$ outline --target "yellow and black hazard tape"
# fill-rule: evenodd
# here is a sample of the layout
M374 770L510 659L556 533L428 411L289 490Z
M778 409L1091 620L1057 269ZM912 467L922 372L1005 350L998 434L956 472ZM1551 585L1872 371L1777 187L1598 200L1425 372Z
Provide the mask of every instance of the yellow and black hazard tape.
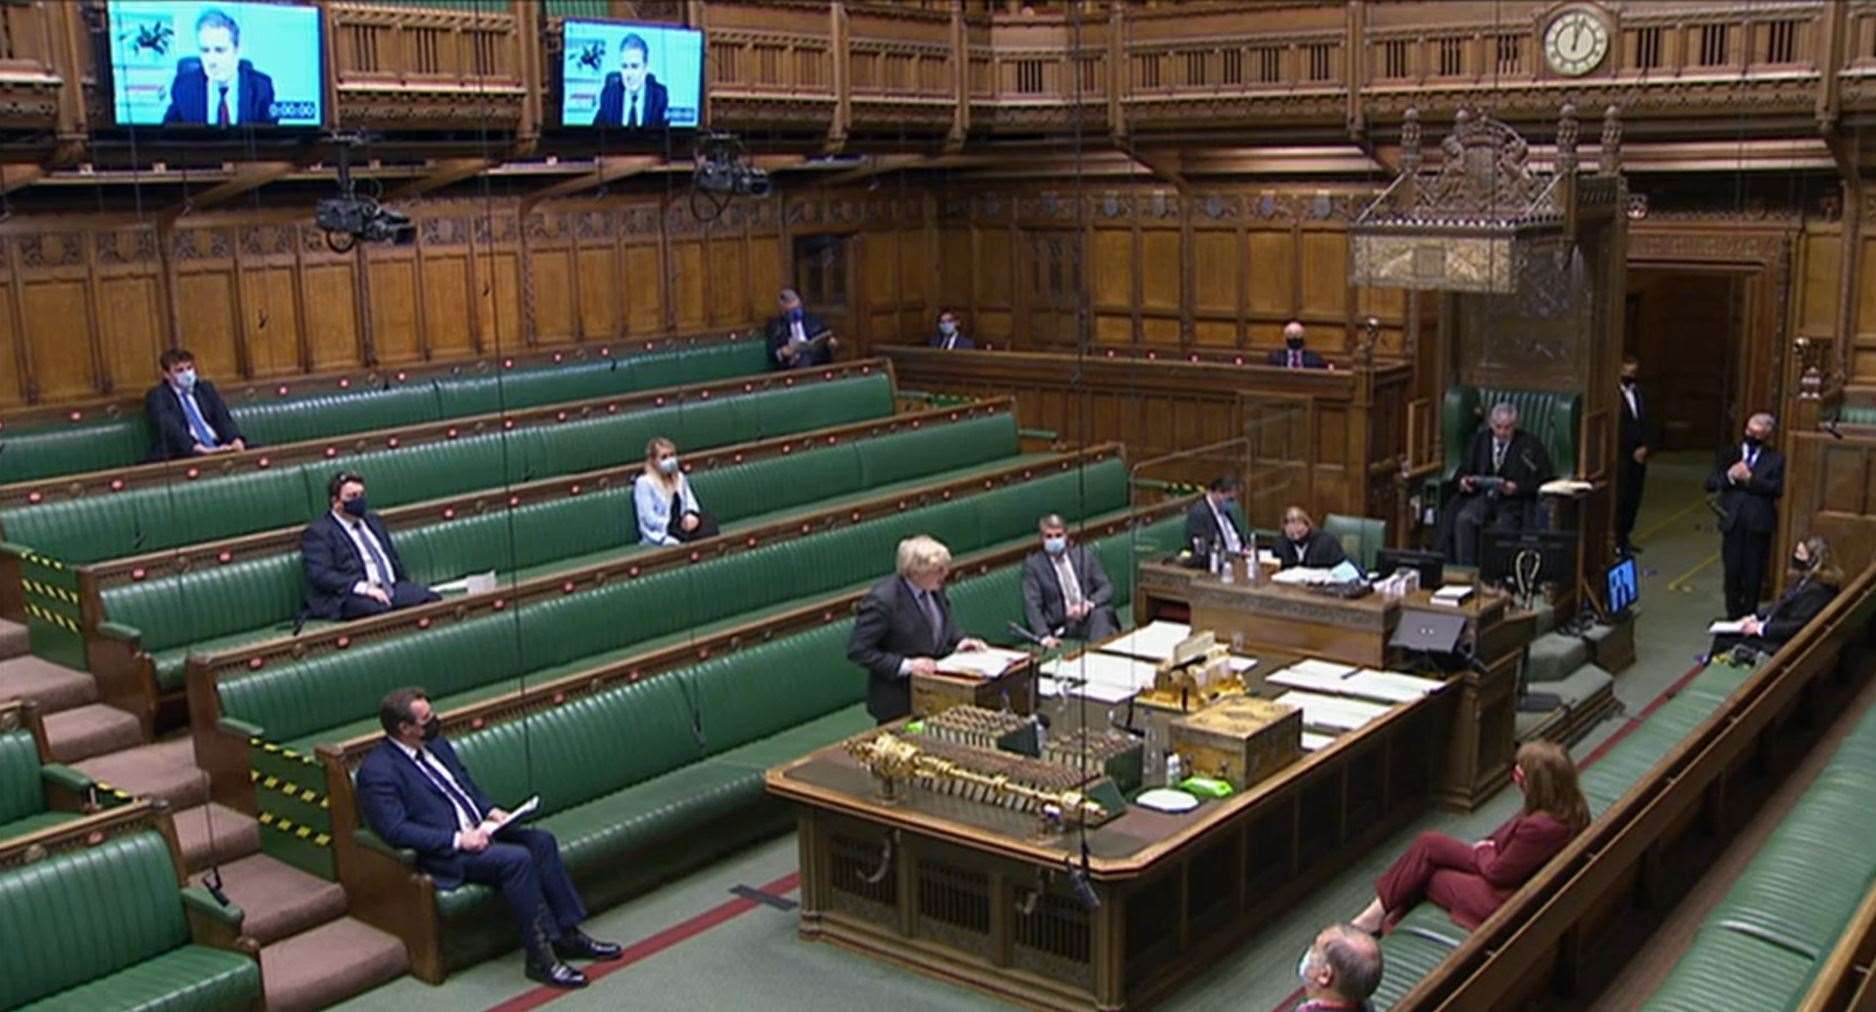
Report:
M319 847L329 847L331 842L331 834L315 831L312 827L295 824L290 820L270 812L262 811L257 818L261 824L284 834L290 835Z
M28 550L21 552L21 557L26 561L38 566L62 572L66 569L65 564L57 559Z
M72 604L79 604L79 595L74 591L52 584L22 578L19 583L27 591L37 595Z
M67 616L41 607L30 602L25 602L25 608L29 616L62 628L69 632L78 633L80 629L78 622Z
M312 803L316 801L321 808L329 808L328 801L319 791L309 788L303 788L292 782L273 776L262 776L258 771L250 770L251 781L270 791L274 791L303 802Z

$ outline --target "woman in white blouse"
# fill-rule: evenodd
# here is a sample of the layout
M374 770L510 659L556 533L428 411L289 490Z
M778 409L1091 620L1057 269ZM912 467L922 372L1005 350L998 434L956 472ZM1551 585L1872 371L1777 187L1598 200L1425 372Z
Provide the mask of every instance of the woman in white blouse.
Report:
M667 438L657 437L648 442L643 473L635 480L634 499L639 533L643 544L670 546L713 536L719 532L715 518L702 509L679 465L675 444Z

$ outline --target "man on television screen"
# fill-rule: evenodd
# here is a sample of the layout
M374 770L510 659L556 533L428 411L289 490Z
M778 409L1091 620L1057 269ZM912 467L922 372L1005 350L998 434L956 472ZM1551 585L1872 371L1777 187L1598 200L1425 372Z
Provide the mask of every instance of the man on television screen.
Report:
M200 124L223 127L245 124L275 124L273 109L275 99L272 79L240 56L240 27L233 18L217 8L204 9L195 24L199 56L180 58L170 92L171 99L163 123Z
M634 33L625 35L621 43L621 62L619 71L608 74L600 96L599 108L594 121L595 125L622 127L628 129L665 125L667 119L668 89L648 72L649 53L647 44L643 38Z

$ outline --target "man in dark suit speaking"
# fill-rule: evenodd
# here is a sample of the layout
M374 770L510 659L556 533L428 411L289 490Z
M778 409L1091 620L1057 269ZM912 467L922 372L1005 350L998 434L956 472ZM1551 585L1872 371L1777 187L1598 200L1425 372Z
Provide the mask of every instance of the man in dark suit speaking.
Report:
M1783 455L1769 444L1776 426L1772 414L1758 413L1748 420L1743 441L1720 449L1714 468L1706 480L1707 491L1717 494L1718 523L1722 534L1722 561L1726 617L1730 619L1753 614L1760 600L1768 555L1777 523L1777 502L1782 494L1785 461Z
M363 477L343 471L329 480L330 511L305 528L300 542L305 579L305 612L312 617L327 619L355 619L440 600L440 596L422 584L411 581L382 520L368 511Z
M478 787L448 741L440 735L441 723L422 689L409 688L392 691L381 701L380 718L387 735L363 760L356 775L360 814L371 830L392 846L416 851L418 865L442 891L469 881L498 888L522 931L528 978L560 988L585 987L586 975L562 962L567 959L616 960L623 950L617 944L592 940L577 927L587 914L562 863L556 839L547 831L510 824L496 828L508 816Z
M877 582L860 602L848 645L847 657L868 671L867 710L881 725L911 714L910 677L915 674L930 675L936 671L936 661L954 652L984 649L983 640L964 637L955 624L943 587L949 572L950 552L941 542L921 534L901 541L897 548L896 573Z
M273 83L269 76L256 70L248 60L240 58L240 28L232 18L217 8L208 8L195 21L199 56L181 58L170 89L171 101L163 119L166 124L200 124L225 127L247 124L275 124Z
M1095 552L1070 542L1064 520L1057 514L1048 514L1038 522L1043 550L1030 554L1023 563L1022 577L1025 618L1029 630L1051 649L1065 639L1096 641L1106 639L1120 630L1112 604L1113 586Z
M622 127L629 129L665 125L667 121L668 89L648 72L648 45L638 34L627 34L621 42L621 62L619 71L608 74L600 96L599 107L594 120L595 125Z

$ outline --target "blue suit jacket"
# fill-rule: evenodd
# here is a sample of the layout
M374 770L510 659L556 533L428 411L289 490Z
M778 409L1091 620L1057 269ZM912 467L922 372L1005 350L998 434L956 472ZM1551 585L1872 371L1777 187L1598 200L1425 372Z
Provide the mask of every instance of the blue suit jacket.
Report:
M455 811L447 796L390 739L382 740L364 759L355 775L360 816L370 829L392 846L417 851L419 867L430 875L439 889L452 889L464 881L465 856L454 847L454 836L459 826ZM484 813L497 806L474 782L446 739L439 736L425 747L443 763L460 786Z
M301 549L304 578L304 598L306 614L316 618L337 619L341 613L341 605L353 586L366 577L366 566L351 538L340 526L340 521L327 512L308 526L302 534ZM381 519L374 513L367 513L364 520L385 552L395 580L407 580L407 572Z
M171 102L165 114L164 123L208 124L207 102L209 83L199 57L185 57L178 61L176 74L171 86ZM272 109L275 99L273 84L269 76L256 70L248 60L240 59L237 66L239 109L235 111L236 121L234 126L275 124L277 120Z

